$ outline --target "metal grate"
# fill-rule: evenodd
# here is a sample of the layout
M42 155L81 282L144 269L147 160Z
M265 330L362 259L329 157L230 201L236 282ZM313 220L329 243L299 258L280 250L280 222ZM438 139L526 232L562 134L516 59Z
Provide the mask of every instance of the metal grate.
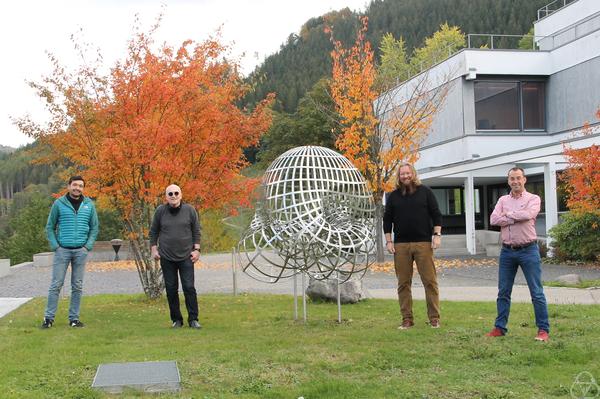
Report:
M101 364L98 369L91 387L111 393L121 393L125 389L132 389L147 392L163 392L176 391L180 390L180 375L175 361L159 361L155 362L140 362L118 363Z

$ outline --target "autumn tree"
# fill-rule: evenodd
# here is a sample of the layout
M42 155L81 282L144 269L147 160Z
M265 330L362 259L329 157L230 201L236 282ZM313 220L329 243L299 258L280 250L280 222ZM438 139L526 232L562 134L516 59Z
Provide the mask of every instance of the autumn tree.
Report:
M84 61L81 67L69 72L52 55L53 72L40 83L30 83L45 103L51 117L49 124L41 125L26 117L16 121L21 130L50 147L54 158L67 161L86 178L86 193L116 210L124 222L144 291L148 297L160 297L163 286L162 275L158 263L152 260L147 242L149 228L155 207L161 203L166 185L176 183L182 188L185 200L200 209L221 208L231 204L249 205L250 194L256 182L242 178L240 171L245 165L242 149L256 144L261 134L268 129L270 122L269 97L251 112L239 109L235 104L246 91L235 62L226 60L227 48L220 43L218 36L199 43L187 41L177 48L166 45L155 46L152 37L159 25L160 19L146 34L137 27L128 45L126 56L112 66L109 73L101 73L104 67L101 58L94 62ZM88 53L84 45L76 47L84 58Z
M562 175L568 195L567 204L570 210L580 213L590 212L600 214L600 146L595 144L589 147L578 149L564 146L564 154L569 164ZM583 135L590 135L597 132L598 128L592 128L588 123L583 130ZM600 120L600 108L596 113L596 117Z
M353 47L345 49L340 42L332 38L334 47L332 52L333 68L330 90L341 118L342 130L335 145L363 173L373 193L376 206L376 225L381 226L383 214L383 195L395 187L394 175L399 164L405 162L415 163L418 158L419 146L429 131L435 114L447 95L448 84L435 85L430 81L428 72L422 73L403 86L406 97L401 99L394 87L406 76L397 76L411 70L411 61L407 60L402 39L396 40L390 35L384 36L382 43L382 63L378 69L375 65L373 51L370 44L365 38L369 21L364 16ZM443 40L433 40L415 54L422 62L437 53L427 45L438 47ZM376 228L377 259L380 263L384 258L382 232L381 228ZM454 36L455 28L449 29Z

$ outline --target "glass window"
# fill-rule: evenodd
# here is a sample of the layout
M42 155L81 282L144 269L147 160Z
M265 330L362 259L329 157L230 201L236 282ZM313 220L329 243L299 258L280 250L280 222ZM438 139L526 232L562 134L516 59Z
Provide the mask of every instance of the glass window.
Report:
M545 129L544 116L545 112L544 109L545 87L543 82L522 82L522 89L523 117L524 130L531 129Z
M450 214L459 215L462 213L461 193L461 189L460 188L457 188L449 190L449 204Z
M476 81L474 85L476 123L476 130L545 130L545 82L529 82L517 81L513 82L501 81Z
M445 188L433 188L432 190L436 199L438 203L439 208L442 215L459 215L462 213L461 190L460 188L449 189Z
M527 191L533 194L535 194L539 196L541 200L540 212L545 212L545 196L544 192L545 190L543 181L536 181L530 182L528 181L525 186Z
M479 130L520 130L519 98L519 82L485 81L475 82L474 90L475 100L476 128Z
M446 189L441 189L433 188L432 190L437 201L440 211L443 215L448 215L447 197L446 193Z

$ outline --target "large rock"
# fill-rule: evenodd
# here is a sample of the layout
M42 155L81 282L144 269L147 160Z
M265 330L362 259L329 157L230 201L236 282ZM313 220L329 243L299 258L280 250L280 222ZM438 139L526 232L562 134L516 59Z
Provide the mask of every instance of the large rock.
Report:
M313 300L317 300L337 302L337 282L333 280L329 281L330 280L323 281L310 278L308 287L305 293ZM340 285L340 300L342 304L355 303L366 298L366 293L361 279L351 279Z
M576 285L582 282L582 281L581 277L577 274L565 274L567 275L562 275L558 277L557 281L564 284L571 285Z

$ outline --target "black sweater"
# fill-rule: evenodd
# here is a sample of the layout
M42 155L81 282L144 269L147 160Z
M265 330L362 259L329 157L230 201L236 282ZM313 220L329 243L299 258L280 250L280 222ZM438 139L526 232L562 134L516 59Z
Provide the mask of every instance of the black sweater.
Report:
M441 226L442 220L442 216L436 199L431 189L423 185L419 185L413 194L402 195L401 191L398 189L388 195L385 208L383 220L384 233L391 233L393 226L394 238L394 242L398 243L403 242L430 242L433 231L433 226Z
M171 207L165 204L161 205L156 209L150 231L150 242L151 246L158 245L158 249L160 256L170 261L177 262L185 260L189 258L195 244L200 244L200 224L198 215L196 211L191 205L183 203L178 209L168 209Z

